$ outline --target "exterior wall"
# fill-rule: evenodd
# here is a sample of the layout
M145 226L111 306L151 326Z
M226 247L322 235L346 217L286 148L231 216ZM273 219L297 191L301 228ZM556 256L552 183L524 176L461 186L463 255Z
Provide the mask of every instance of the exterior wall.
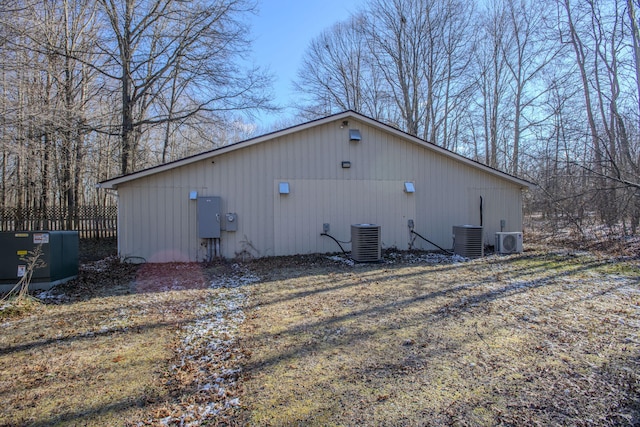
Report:
M119 184L119 250L121 257L141 257L151 262L180 261L200 261L206 258L206 249L197 237L197 202L189 199L190 191L196 190L199 196L218 196L222 198L222 211L238 213L238 230L233 232L222 231L221 250L224 257L285 255L290 254L336 252L340 249L330 238L320 236L323 223L330 223L330 234L342 241L350 241L350 225L356 223L375 223L381 225L383 246L407 249L410 238L407 220L414 219L415 231L443 247L452 247L452 226L466 224L480 225L480 196L483 200L483 222L486 242L492 244L494 232L500 231L500 220L506 220L505 231L522 231L522 197L519 185L403 139L378 127L353 119L344 128L341 119L218 155L205 160ZM349 142L348 128L361 130L361 142ZM278 189L279 182L289 182L291 194L280 196ZM404 181L415 182L415 193L404 193ZM414 248L433 249L430 245L416 238ZM351 168L342 169L341 161L351 161Z

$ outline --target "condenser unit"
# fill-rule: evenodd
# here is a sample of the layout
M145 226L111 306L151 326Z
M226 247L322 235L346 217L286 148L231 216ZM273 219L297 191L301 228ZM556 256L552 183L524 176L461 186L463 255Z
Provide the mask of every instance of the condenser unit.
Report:
M467 258L478 258L484 256L483 227L481 226L464 225L460 226L453 226L453 235L454 243L453 252Z
M351 235L352 247L351 258L357 262L377 262L381 260L381 228L379 225L371 224L353 224L351 227Z
M521 232L496 232L495 237L495 249L496 253L502 254L521 253L523 250L523 238Z

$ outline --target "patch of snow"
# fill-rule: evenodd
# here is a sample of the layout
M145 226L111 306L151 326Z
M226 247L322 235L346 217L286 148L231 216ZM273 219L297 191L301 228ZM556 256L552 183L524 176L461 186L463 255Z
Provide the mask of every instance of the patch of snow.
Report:
M236 406L234 407L240 406L240 403L239 398L233 398L235 399L231 399L226 403L230 406Z
M51 303L58 304L66 301L69 299L66 295L62 293L58 294L53 289L49 289L49 290L41 292L35 295L40 301L47 303Z
M181 345L176 349L181 359L170 369L175 373L184 368L188 370L190 365L200 366L198 381L201 385L198 390L204 394L209 401L203 406L189 405L183 408L181 412L159 420L164 425L199 426L216 417L224 409L240 406L240 398L230 395L241 372L241 368L236 364L239 356L234 350L237 340L237 332L239 325L245 321L245 315L242 309L247 298L241 287L260 281L260 278L242 266L234 263L232 276L218 278L212 282L210 287L215 290L210 298L196 308L195 313L197 320L181 329Z
M457 254L448 254L429 252L404 252L388 251L383 257L382 262L386 264L396 264L400 263L407 264L416 264L420 263L433 264L449 264L466 262L470 261L470 259ZM342 263L351 266L355 266L366 265L361 263L356 264L352 259L337 255L327 256L326 259L336 262Z
M625 287L618 288L617 291L622 294L628 296L636 295L640 294L640 289L628 286L623 286Z
M454 263L460 263L469 261L469 258L467 258L457 254L455 254L451 256L451 262Z
M210 287L215 288L234 288L248 285L259 282L260 278L256 275L252 273L245 267L238 264L233 264L232 266L233 274L229 277L225 277L217 278L211 283Z
M336 255L332 256L328 256L327 259L337 262L340 262L350 266L354 266L355 264L353 260L349 258L346 258Z
M3 302L1 303L0 304L0 312L7 310L11 308L11 303L9 302ZM8 323L9 322L5 322L1 324L0 325L0 326L5 327Z
M431 252L410 252L404 253L392 252L385 255L385 262L389 264L394 264L398 262L413 264L421 263L432 264L449 264L466 262L470 261L470 259L457 254L447 254Z

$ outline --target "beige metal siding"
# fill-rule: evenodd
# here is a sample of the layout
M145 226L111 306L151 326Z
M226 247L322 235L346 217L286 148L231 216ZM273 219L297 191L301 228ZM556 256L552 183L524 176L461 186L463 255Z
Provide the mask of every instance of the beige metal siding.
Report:
M330 224L330 234L342 242L350 241L350 224L373 223L381 226L381 238L383 247L407 248L409 240L407 221L415 217L415 196L404 192L404 181L356 180L290 180L291 193L286 195L277 194L279 181L275 180L274 185L274 212L275 252L280 255L285 255L315 252L340 252L339 246L329 238L320 235L324 223ZM351 244L341 244L345 250L350 250Z
M416 231L444 247L451 247L451 226L463 224L479 224L479 194L485 199L485 236L500 230L500 218L507 221L508 231L521 231L521 191L518 185L402 139L378 127L351 119L348 127L341 127L341 119L156 174L118 185L120 222L119 243L121 257L138 256L152 261L203 260L207 252L197 237L196 201L189 200L189 191L197 190L199 196L218 196L222 198L222 211L238 213L238 231L222 233L221 244L222 254L229 258L242 255L263 256L297 253L337 251L337 246L327 238L321 238L322 223L329 222L337 238L349 241L350 224L361 222L381 223L383 245L406 249L408 244L407 219L414 219ZM276 185L281 181L289 182L293 192L288 196L279 196ZM360 142L348 142L348 128L358 128L363 136ZM404 181L415 182L415 194L403 193ZM429 244L416 240L417 247L433 249ZM341 161L351 161L351 169L342 169Z

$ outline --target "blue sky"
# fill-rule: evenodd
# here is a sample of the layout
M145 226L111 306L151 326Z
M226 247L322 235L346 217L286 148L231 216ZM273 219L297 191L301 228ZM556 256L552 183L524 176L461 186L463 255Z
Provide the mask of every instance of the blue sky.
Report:
M295 79L303 55L310 41L322 31L337 22L347 19L351 12L355 12L363 0L324 0L320 1L298 0L261 0L257 15L252 17L253 61L256 65L268 68L275 76L274 88L275 102L281 105L285 105L291 102L293 94L291 81ZM268 126L279 118L274 115L264 115L260 118L263 126ZM284 118L291 116L291 112L286 110L280 115Z

